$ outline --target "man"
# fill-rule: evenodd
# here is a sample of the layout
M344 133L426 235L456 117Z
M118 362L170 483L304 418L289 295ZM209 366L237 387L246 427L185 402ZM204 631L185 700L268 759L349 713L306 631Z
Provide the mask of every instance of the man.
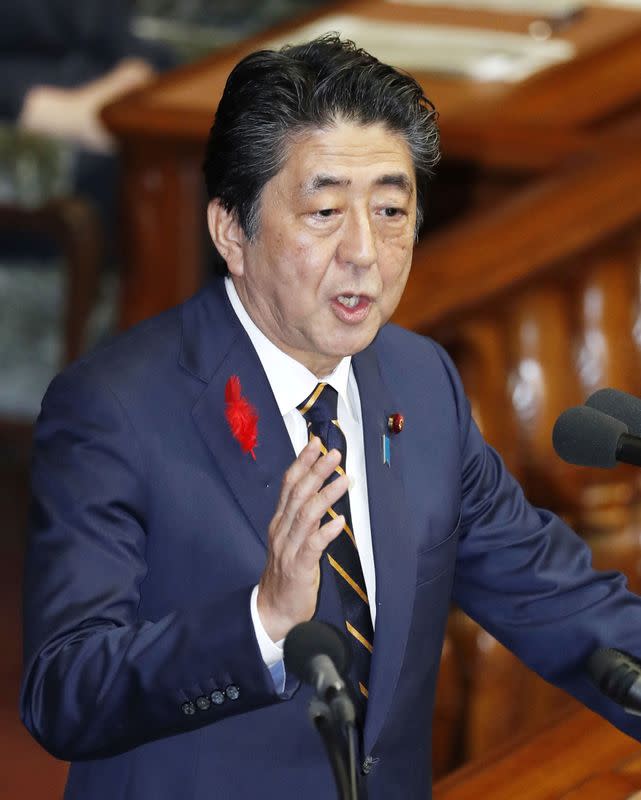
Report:
M449 357L435 343L386 324L401 296L437 150L435 115L416 82L333 36L298 47L252 54L231 73L210 136L205 165L209 229L223 268L230 272L179 308L148 321L55 379L44 402L36 439L33 530L26 572L23 719L50 752L72 761L67 798L326 798L334 796L331 774L305 710L311 693L283 671L281 641L296 623L315 617L343 627L355 655L352 683L364 725L360 757L370 799L429 797L429 723L445 623L451 598L533 667L638 738L641 727L592 688L583 670L586 659L600 644L641 651L641 601L625 589L622 576L593 573L585 545L553 515L532 508L479 433ZM409 431L394 436L394 414L403 413ZM257 441L248 402L257 412ZM346 440L347 461L338 467Z

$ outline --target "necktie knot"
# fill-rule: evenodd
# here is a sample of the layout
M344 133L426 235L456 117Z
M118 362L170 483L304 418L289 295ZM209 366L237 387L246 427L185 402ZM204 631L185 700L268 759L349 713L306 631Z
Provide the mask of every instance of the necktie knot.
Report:
M298 406L298 410L313 427L327 423L337 419L337 414L338 394L335 388L328 384L322 382L317 385L312 393Z

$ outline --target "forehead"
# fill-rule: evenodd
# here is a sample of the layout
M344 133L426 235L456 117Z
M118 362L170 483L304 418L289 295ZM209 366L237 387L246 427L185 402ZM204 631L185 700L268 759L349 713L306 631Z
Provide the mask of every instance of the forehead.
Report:
M405 177L409 191L413 193L415 182L414 169L410 151L405 138L400 134L389 130L383 124L363 125L356 123L341 121L327 127L307 129L290 138L286 161L278 176L281 182L288 184L288 188L307 194L333 186L346 187L376 185L382 178ZM401 187L402 181L398 180L397 185Z

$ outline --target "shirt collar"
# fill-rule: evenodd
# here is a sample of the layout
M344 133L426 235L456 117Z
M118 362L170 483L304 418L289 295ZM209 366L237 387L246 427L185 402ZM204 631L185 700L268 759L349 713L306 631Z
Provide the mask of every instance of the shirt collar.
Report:
M302 364L281 350L265 336L249 316L240 299L231 278L228 275L225 279L225 288L230 302L241 324L250 338L265 372L278 406L280 413L284 416L299 406L312 392L320 380ZM334 387L344 402L351 415L357 419L358 415L354 410L352 393L347 390L351 369L351 356L345 356L330 374L320 379Z

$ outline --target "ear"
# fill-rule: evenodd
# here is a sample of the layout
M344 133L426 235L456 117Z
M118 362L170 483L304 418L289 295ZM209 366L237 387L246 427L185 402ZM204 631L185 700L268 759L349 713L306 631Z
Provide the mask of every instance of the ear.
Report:
M217 198L209 202L207 209L207 219L210 236L219 253L225 260L231 275L239 277L244 273L244 246L247 240L235 214L225 209Z

